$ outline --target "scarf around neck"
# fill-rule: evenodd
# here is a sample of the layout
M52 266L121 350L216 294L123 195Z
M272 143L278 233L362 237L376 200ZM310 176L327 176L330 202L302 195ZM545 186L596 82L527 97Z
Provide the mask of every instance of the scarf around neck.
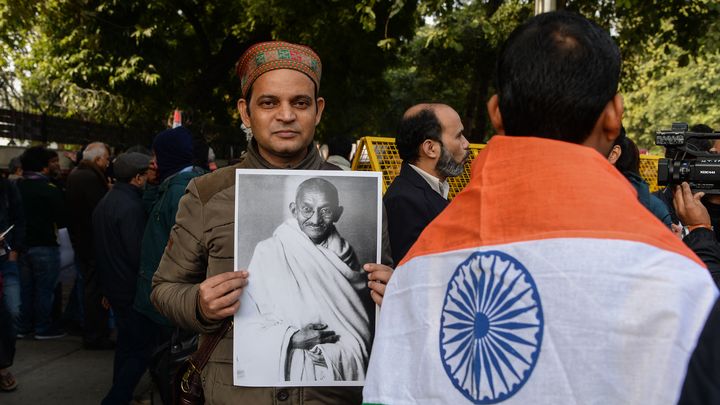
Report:
M278 167L271 164L260 155L256 140L253 138L250 143L244 160L239 167L244 168L273 169L291 169L312 170L316 170L320 169L324 162L316 147L315 142L312 142L308 147L307 153L303 160L294 166L286 167Z

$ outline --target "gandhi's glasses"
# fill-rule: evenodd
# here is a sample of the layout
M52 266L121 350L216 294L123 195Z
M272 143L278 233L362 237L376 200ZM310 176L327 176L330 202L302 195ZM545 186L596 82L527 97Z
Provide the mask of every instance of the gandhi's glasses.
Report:
M314 208L307 206L303 205L299 207L299 211L302 217L306 219L311 218L316 211ZM317 210L319 215L325 219L331 219L334 213L334 209L331 207L322 207Z

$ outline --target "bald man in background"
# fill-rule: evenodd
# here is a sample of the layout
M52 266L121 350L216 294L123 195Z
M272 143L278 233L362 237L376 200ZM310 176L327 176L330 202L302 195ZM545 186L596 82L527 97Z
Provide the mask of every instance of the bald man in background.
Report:
M114 349L114 344L109 338L108 318L109 313L102 303L102 296L97 276L92 224L92 213L99 202L105 195L110 187L107 179L106 172L110 162L109 157L109 150L103 142L94 142L89 144L82 154L82 159L69 175L66 182L66 197L68 210L70 217L68 229L75 254L75 263L83 281L83 306L84 312L83 335L83 345L85 349L95 350Z
M469 157L469 143L463 133L464 128L458 113L450 106L442 104L418 104L408 109L401 120L396 138L396 143L400 156L403 160L400 173L389 187L383 199L388 217L388 228L394 264L399 263L424 229L448 204L449 186L446 179L463 174L464 165Z

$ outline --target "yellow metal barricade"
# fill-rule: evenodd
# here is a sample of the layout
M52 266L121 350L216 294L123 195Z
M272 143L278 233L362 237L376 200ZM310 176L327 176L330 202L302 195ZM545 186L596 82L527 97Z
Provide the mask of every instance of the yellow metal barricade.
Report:
M394 138L384 137L363 137L358 142L357 150L353 159L352 166L352 170L369 171L381 171L383 174L383 193L399 173L401 162ZM470 179L470 167L472 160L476 157L478 153L485 145L483 144L470 144L470 158L466 164L464 172L459 176L447 179L450 187L449 198L451 199L459 192L463 189Z
M363 137L358 142L358 146L352 164L352 170L369 171L381 171L383 175L383 193L399 173L401 162L395 143L395 139L388 137ZM470 158L466 164L464 172L459 176L447 179L450 187L449 196L450 200L464 188L470 179L470 167L473 160L485 146L484 144L470 144ZM651 155L640 155L640 174L649 184L651 193L659 189L657 183L657 170L659 157Z
M650 192L654 192L660 189L657 183L658 166L659 156L649 155L640 155L640 166L639 168L640 174L646 181L649 185Z

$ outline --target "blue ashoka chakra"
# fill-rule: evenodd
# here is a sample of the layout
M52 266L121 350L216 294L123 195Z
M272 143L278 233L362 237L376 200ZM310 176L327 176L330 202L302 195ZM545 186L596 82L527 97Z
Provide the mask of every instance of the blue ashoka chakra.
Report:
M440 354L444 368L453 385L468 399L476 404L494 404L505 400L516 394L530 377L539 356L543 333L543 314L540 298L534 281L525 267L511 255L497 251L475 252L459 265L449 281L442 310L440 334Z

